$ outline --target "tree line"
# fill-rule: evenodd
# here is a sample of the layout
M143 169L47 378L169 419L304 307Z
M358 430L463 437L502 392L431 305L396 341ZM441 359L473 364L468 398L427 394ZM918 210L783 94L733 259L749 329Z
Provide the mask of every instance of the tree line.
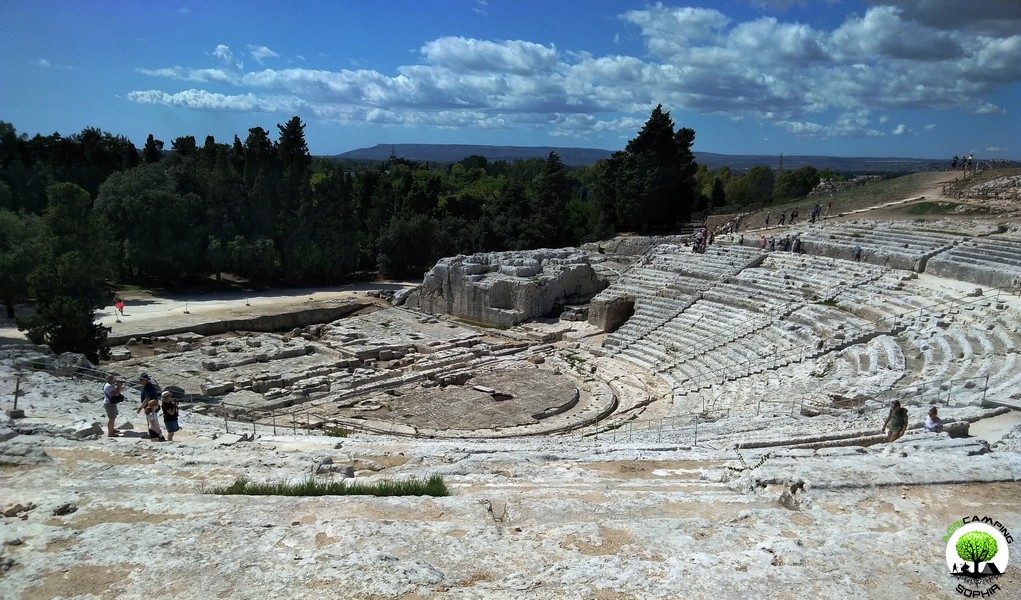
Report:
M669 113L657 105L638 134L610 158L580 169L568 169L554 151L545 159L492 162L478 155L444 167L396 158L377 164L357 166L310 154L299 117L277 125L276 140L262 127L249 128L247 137L224 144L207 135L200 146L192 135L172 139L169 149L151 134L140 151L126 138L90 128L69 137L18 135L12 124L0 122L0 298L13 318L15 303L34 298L36 315L21 324L33 341L50 344L55 351L75 350L95 359L106 331L91 321L95 310L109 304L114 281L171 286L229 273L259 285L328 284L341 282L360 272L375 271L388 278L420 277L443 255L575 245L627 231L667 232L692 219L692 213L730 204L748 205L816 185L818 173L776 174L764 166L736 175L724 167L714 172L696 164L691 148L696 132L676 127Z

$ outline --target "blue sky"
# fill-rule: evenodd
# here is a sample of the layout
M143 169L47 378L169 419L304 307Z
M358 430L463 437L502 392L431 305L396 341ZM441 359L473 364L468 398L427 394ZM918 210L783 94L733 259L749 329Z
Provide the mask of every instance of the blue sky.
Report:
M1021 158L1021 0L734 0L656 3L598 0L425 0L285 2L253 1L89 1L3 0L0 4L0 119L13 124L19 133L72 135L89 126L129 137L140 148L149 132L167 143L184 134L227 142L258 125L277 135L277 124L299 115L312 154L333 154L379 143L453 143L622 149L641 127L654 106L661 103L678 125L696 130L695 150L735 154L944 157L969 153L982 158Z

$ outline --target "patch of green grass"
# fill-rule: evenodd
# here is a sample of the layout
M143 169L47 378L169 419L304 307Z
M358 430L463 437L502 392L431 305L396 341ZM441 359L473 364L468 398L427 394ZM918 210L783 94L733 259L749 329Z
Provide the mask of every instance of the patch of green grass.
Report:
M820 305L827 306L835 308L839 308L839 303L834 299L827 299L825 300L818 301L814 304Z
M220 495L290 496L366 495L381 497L406 496L426 496L443 497L452 495L440 475L434 474L423 480L418 478L378 481L370 483L349 483L345 480L336 481L309 477L298 482L253 483L246 477L239 477L229 485L210 488L202 491L207 494Z
M348 437L349 433L350 433L347 429L339 427L330 427L325 429L326 435L330 437L344 438Z
M148 288L136 284L122 283L117 286L116 291L121 292L130 292L143 290Z

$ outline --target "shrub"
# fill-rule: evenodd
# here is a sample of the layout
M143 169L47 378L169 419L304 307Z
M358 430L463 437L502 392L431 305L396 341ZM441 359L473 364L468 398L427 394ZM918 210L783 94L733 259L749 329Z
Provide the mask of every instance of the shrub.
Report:
M356 495L367 495L383 497L400 496L427 496L442 497L451 495L441 476L434 474L425 479L414 478L397 480L386 480L367 483L348 483L344 480L338 481L310 477L298 482L283 482L253 483L246 477L239 477L229 485L205 489L204 493L219 495L254 495L299 496Z

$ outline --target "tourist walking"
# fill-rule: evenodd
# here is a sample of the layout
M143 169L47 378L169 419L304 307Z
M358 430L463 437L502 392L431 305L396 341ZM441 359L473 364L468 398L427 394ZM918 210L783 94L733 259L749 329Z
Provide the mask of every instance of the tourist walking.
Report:
M889 413L883 424L883 431L888 430L886 442L890 443L900 438L906 431L908 424L908 414L906 409L902 407L899 400L892 401Z
M179 415L177 402L170 391L164 391L161 395L161 405L164 423L167 432L166 435L168 441L173 441L175 432L181 429L178 420Z

